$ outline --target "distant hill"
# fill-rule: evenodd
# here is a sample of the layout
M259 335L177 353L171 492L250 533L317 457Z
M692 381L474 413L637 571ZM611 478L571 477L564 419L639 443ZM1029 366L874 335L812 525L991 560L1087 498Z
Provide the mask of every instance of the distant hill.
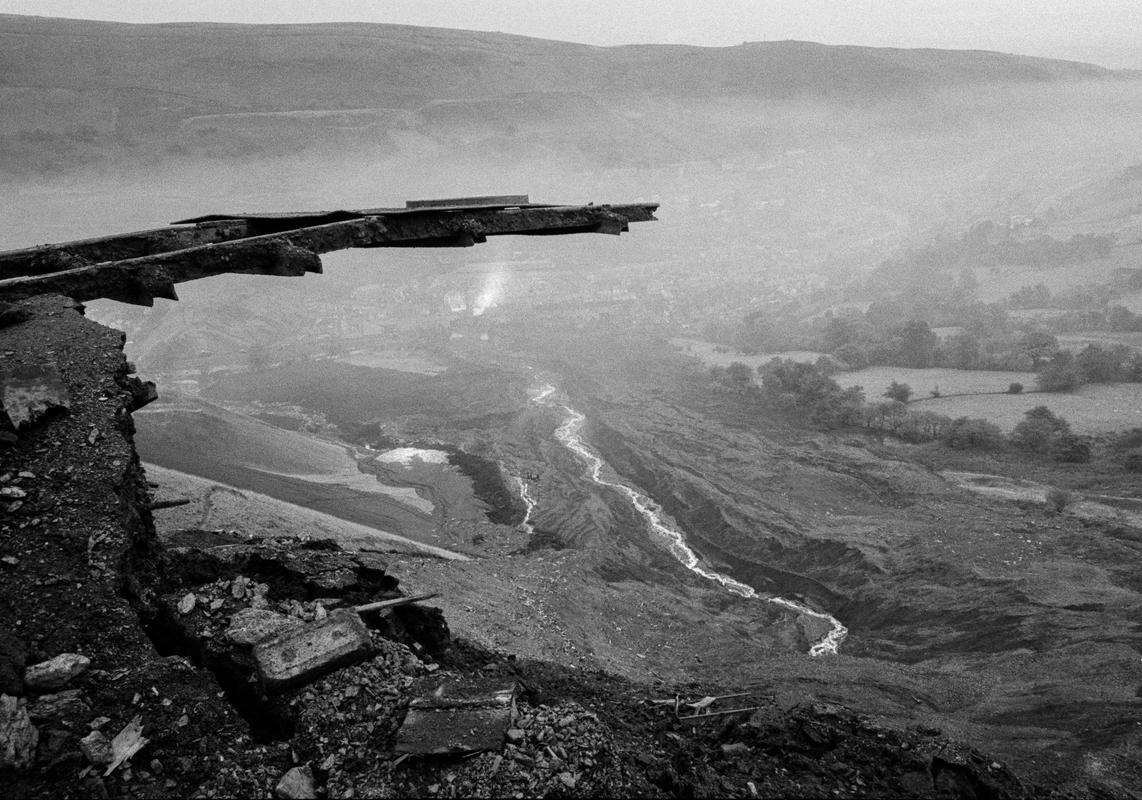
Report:
M626 159L621 140L640 136L637 117L623 99L671 103L711 97L773 100L805 98L863 101L962 86L1110 79L1129 75L1086 64L979 51L906 50L823 45L796 41L752 43L722 48L667 45L600 47L501 34L380 24L234 25L195 23L138 25L0 14L0 135L8 140L0 150L0 167L29 166L39 171L95 158L113 146L211 154L307 147L317 133L329 134L331 144L366 141L394 150L419 146L423 137L455 149L470 126L484 127L482 139L509 158L526 155L518 140L540 123L539 139L551 150L573 144L565 132L579 127L590 146ZM675 142L641 139L648 158L670 161L693 157Z
M912 50L824 45L792 41L757 43L721 48L669 45L599 47L503 34L381 24L241 25L190 23L145 25L0 15L0 81L4 86L77 91L110 91L129 95L161 94L168 109L184 105L230 110L280 110L380 107L416 108L432 100L494 96L543 91L678 95L722 93L775 96L803 93L879 93L911 88L994 82L1033 82L1108 77L1113 71L1085 64L980 51Z

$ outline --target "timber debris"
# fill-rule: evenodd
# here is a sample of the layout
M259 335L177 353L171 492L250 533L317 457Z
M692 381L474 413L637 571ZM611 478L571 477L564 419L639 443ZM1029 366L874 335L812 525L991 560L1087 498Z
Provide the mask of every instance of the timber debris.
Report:
M80 302L103 298L150 306L156 297L177 300L176 283L227 273L297 276L323 271L319 255L343 249L387 247L468 247L499 235L555 235L581 233L619 234L629 230L629 223L655 220L656 203L613 205L561 206L529 203L526 195L409 202L406 208L378 208L361 210L272 214L217 214L179 221L170 227L0 253L0 303L9 303L41 294L62 294Z

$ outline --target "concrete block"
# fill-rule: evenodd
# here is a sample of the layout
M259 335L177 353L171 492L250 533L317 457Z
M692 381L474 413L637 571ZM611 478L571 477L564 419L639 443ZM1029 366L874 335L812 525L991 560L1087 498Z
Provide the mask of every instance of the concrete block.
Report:
M333 612L323 623L309 625L305 627L259 643L254 647L254 656L260 678L265 689L272 692L306 684L340 668L366 659L371 654L371 642L368 631L358 615L351 611L341 610Z

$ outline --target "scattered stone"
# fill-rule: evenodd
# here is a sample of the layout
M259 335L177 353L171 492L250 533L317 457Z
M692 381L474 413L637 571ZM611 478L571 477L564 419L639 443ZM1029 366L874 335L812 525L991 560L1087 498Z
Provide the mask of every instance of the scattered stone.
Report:
M254 657L263 686L268 691L278 691L294 686L302 685L337 669L366 659L371 654L372 644L368 630L358 615L352 611L342 610L332 613L324 623L305 626L272 639L263 641L255 646Z
M25 366L9 368L0 378L0 403L17 431L35 424L51 412L58 410L67 410L70 406L70 397L57 368L49 363L36 366Z
M39 739L38 731L32 723L27 710L26 701L9 695L0 695L0 770L9 769L23 770L28 768L33 764Z
M6 486L0 489L0 498L7 500L17 500L26 498L27 494L25 490L15 486Z
M523 730L516 728L509 728L506 732L506 740L512 743L518 743L523 741L526 735Z
M31 688L43 691L61 688L87 670L90 665L90 659L82 655L70 653L64 653L44 662L28 667L24 677L25 683Z
M16 556L8 555L4 555L6 556L0 557L0 561L7 565L11 566L15 566L19 564L19 560Z
M100 731L94 730L80 740L79 747L90 763L98 767L104 767L110 764L114 758L111 740Z
M313 775L311 770L308 766L291 768L285 773L275 788L275 796L284 800L312 800L317 797Z
M563 785L570 789L575 787L577 781L575 776L569 772L563 772L558 775L558 778Z
M197 598L193 592L185 595L177 604L177 609L181 615L189 614L195 607Z

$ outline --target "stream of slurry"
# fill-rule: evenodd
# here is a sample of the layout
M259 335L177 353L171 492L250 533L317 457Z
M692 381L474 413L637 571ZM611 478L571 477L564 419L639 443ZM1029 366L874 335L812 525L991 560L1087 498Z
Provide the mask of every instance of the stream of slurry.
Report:
M830 623L832 627L829 633L809 649L810 656L836 654L848 631L841 622L829 614L816 611L796 601L778 597L764 597L751 587L728 576L703 567L697 554L688 545L683 533L663 522L660 508L651 498L628 486L601 478L605 462L587 447L580 435L586 416L568 406L549 399L555 392L555 386L547 385L531 399L538 404L564 409L567 417L554 433L558 441L586 462L591 480L600 485L615 489L623 493L648 523L652 531L665 541L670 553L689 570L744 598L763 600ZM530 529L528 521L535 504L524 481L520 479L521 494L527 506L524 525Z

